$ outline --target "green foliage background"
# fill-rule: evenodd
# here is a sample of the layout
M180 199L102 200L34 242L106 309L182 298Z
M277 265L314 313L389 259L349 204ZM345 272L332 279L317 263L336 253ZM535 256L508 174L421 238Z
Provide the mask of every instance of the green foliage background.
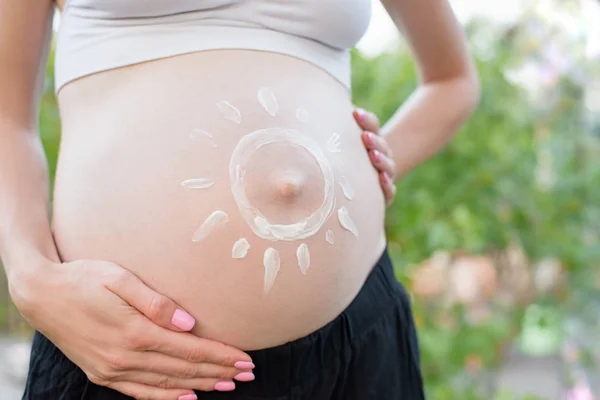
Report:
M544 50L542 42L533 47L525 19L518 25L497 33L498 37L488 43L485 60L477 59L477 65L482 85L482 97L478 109L447 148L398 182L398 194L387 216L387 231L399 278L409 285L416 264L441 249L471 253L489 253L514 243L523 248L529 259L554 258L560 260L569 272L571 287L565 298L541 298L533 300L550 308L558 320L576 309L573 293L585 293L590 304L597 298L596 274L600 263L600 184L599 143L587 121L584 107L585 81L565 73L543 91L541 100L533 98L526 90L510 81L507 73ZM460 377L470 356L477 355L488 368L494 368L502 359L502 348L521 326L524 309L515 309L508 315L499 315L479 327L464 322L451 329L444 328L418 301L414 303L415 310L422 320L419 326L423 368L430 399L470 399L491 398L489 394L483 394L478 384L466 384ZM400 48L397 52L370 59L354 54L353 94L356 105L376 112L384 123L417 85L417 75L414 64L406 49ZM471 38L486 33L486 25L474 23L469 30ZM548 185L539 177L543 170L552 175L552 184Z
M439 249L458 250L473 253L483 253L502 248L513 242L520 244L530 258L554 257L562 261L571 272L572 279L578 286L573 291L584 290L591 272L600 265L600 249L597 232L600 225L600 168L598 164L598 140L584 124L582 86L564 75L552 90L552 98L542 107L532 101L526 92L506 79L506 71L521 62L523 57L522 41L518 31L508 30L506 35L493 43L493 49L478 65L483 91L479 108L446 149L398 182L398 194L387 218L387 231L399 278L409 287L415 265ZM477 328L464 323L453 330L441 328L435 319L422 315L421 304L414 305L419 317L423 369L430 399L470 399L485 398L471 385L456 382L469 355L477 354L490 369L500 362L496 348L511 338L511 326L521 323L518 311L508 320L499 318ZM353 95L355 104L375 112L384 123L416 87L417 79L414 63L404 47L395 52L368 59L355 52L353 56ZM53 177L58 152L60 133L59 114L53 94L53 67L50 61L40 117L41 133ZM551 154L554 185L541 185L537 175L542 154ZM555 305L560 313L560 302L546 299ZM479 27L472 26L471 35L477 34Z

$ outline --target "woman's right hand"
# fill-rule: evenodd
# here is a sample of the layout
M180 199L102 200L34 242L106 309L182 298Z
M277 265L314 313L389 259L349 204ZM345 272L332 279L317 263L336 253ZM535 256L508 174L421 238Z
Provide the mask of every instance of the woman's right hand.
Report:
M118 265L106 261L82 260L68 263L44 265L44 283L39 280L27 290L22 286L10 289L16 304L28 322L46 336L71 360L82 369L93 383L111 388L137 399L196 399L192 389L205 391L218 390L234 390L233 378L244 381L253 379L251 358L245 353L227 345L198 337L188 332L194 325L194 319L168 298L152 290L133 274Z

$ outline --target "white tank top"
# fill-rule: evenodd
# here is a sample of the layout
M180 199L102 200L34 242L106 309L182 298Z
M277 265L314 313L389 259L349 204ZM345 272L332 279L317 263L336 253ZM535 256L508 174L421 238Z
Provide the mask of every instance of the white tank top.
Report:
M349 49L357 43L368 27L371 11L371 0L67 0L60 24L56 46L55 81L57 93L67 82L94 73L161 58L206 50L225 49L251 49L286 54L309 62L327 71L346 86L350 87L350 64Z

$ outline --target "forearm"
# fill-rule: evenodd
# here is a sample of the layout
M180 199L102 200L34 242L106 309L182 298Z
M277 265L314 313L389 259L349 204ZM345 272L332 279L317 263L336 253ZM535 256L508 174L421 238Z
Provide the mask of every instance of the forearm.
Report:
M401 177L444 147L476 107L479 97L479 88L474 78L458 78L421 84L417 89L381 130L392 149L394 160L396 164L396 176Z
M49 224L48 205L49 192L46 160L37 130L37 121L45 74L45 64L52 32L53 0L0 1L0 194L0 253L12 292L15 285L25 281L22 277L33 277L32 284L43 278L38 267L58 260Z
M10 282L23 274L36 273L35 269L43 260L58 261L58 256L51 232L48 209L49 199L49 184L46 159L39 136L32 132L25 132L6 118L0 117L0 255Z

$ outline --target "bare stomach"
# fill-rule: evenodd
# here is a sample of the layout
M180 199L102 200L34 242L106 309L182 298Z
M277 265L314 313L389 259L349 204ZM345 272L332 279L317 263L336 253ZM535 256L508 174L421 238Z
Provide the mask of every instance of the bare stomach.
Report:
M70 83L59 94L63 133L55 186L53 224L56 243L63 260L100 259L115 262L136 274L149 286L174 300L198 320L193 333L249 350L269 347L307 335L335 318L354 298L385 246L383 196L353 118L349 93L337 81L316 67L291 57L266 53L234 50L197 53L104 72Z

